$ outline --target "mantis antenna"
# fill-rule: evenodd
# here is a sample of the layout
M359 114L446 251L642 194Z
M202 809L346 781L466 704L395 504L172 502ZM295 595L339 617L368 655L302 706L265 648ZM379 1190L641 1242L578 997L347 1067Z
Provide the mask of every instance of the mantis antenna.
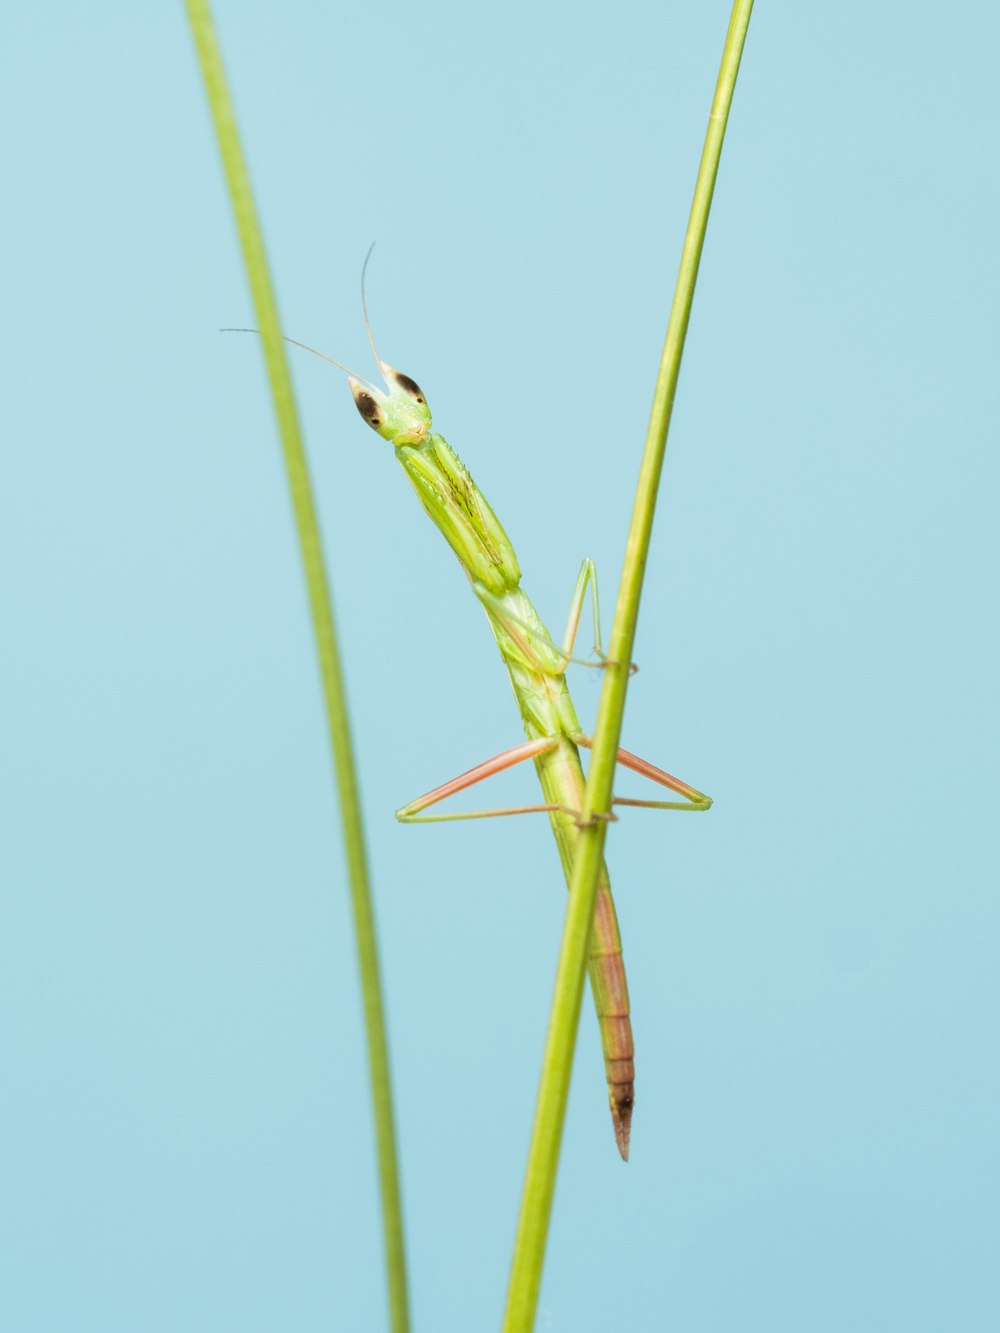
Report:
M375 247L374 240L368 250L363 263L361 275L361 296L363 315L365 325L369 341L374 358L379 366L384 377L385 374L384 365L378 355L367 309L365 285L366 270L372 253Z
M372 382L337 360L310 345L282 334L282 339L287 342L309 352L334 365L353 378L380 392ZM218 330L222 332L243 332L261 335L261 330L254 328L241 328L228 327Z
M369 247L364 260L361 273L361 299L364 322L371 349L382 374L385 379L385 367L378 354L367 310L365 283L366 270L375 245L374 240ZM308 351L341 369L349 376L366 385L377 393L382 393L370 380L325 353L303 342L281 334L282 339L288 343ZM261 330L254 328L240 328L228 327L218 330L222 332L243 332L261 335Z

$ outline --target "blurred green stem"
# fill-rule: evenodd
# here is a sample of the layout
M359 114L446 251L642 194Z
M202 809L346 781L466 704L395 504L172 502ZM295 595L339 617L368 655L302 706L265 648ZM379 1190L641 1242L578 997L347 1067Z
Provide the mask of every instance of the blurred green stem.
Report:
M378 1156L392 1333L407 1333L409 1325L403 1233L387 1043L383 1012L374 916L369 885L360 804L335 627L314 502L264 246L220 53L207 0L185 0L216 132L258 321L287 470L312 615L337 782L352 903L365 1018Z
M609 810L629 672L620 666L606 669L599 708L576 859L565 921L511 1271L503 1333L531 1333L537 1307L578 1023L590 932L607 823L594 815ZM723 141L753 0L735 0L725 44L692 204L644 448L608 654L613 662L628 664L632 659L640 596L668 430L698 270Z

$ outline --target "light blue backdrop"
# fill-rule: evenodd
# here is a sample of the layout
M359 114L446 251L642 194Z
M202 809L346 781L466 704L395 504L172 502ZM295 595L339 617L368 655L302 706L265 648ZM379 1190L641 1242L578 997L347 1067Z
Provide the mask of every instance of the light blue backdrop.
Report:
M696 299L640 626L625 742L714 795L708 818L627 814L610 838L639 1046L633 1161L624 1168L614 1150L592 1015L584 1015L539 1322L543 1333L629 1328L693 1333L909 1333L1000 1328L997 1255L996 579L997 355L995 8L975 3L914 19L912 6L761 4L753 19ZM206 109L180 6L54 5L4 10L0 86L5 134L0 660L3 1081L0 1324L5 1333L303 1333L385 1327L374 1165L356 975L310 629L259 347L215 330L252 319ZM288 331L364 369L369 364L358 301L359 263L374 238L369 302L384 355L414 376L510 531L539 609L559 625L581 555L597 558L610 610L666 311L728 13L727 5L220 4L216 12ZM546 827L530 819L422 830L394 824L395 805L518 739L518 720L482 616L385 447L364 428L337 373L302 353L294 362L343 635L377 896L396 1084L416 1329L461 1333L498 1327L564 899ZM592 719L599 682L579 672L578 705ZM497 789L527 793L527 771Z

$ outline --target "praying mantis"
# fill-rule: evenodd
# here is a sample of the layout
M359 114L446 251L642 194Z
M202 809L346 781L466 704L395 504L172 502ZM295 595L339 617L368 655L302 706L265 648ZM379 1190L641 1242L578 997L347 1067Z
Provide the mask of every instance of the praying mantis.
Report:
M362 306L371 349L386 387L382 389L309 345L285 338L344 370L358 411L369 427L391 444L424 509L456 555L487 618L508 673L527 739L401 807L395 815L403 823L439 822L538 812L548 813L566 880L570 882L586 784L579 751L592 743L579 723L566 679L576 638L589 584L598 660L580 664L621 670L621 664L606 659L601 648L596 573L593 561L584 559L574 588L563 643L557 646L520 584L521 572L509 537L462 462L441 435L433 432L430 408L417 382L379 358L367 314L362 270ZM634 1095L634 1047L620 934L606 865L601 865L588 958L588 971L601 1037L609 1102L618 1152L628 1161ZM530 759L534 764L543 796L540 803L496 809L426 814L427 809L495 774ZM707 811L713 802L706 795L645 760L619 748L617 762L670 790L681 800L649 800L615 797L612 804L662 810Z

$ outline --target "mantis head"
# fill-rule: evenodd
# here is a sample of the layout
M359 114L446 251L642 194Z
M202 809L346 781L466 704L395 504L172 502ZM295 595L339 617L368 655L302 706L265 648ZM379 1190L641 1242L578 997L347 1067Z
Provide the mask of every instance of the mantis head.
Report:
M378 433L396 446L420 444L431 429L431 413L421 390L413 379L380 360L379 364L389 392L383 392L374 386L351 375L349 382L356 406L364 420Z
M372 351L388 390L384 392L340 362L314 347L282 334L283 340L307 351L334 365L347 374L349 385L356 405L363 419L378 433L397 447L405 445L419 445L431 430L431 413L421 390L413 379L384 362L378 355L368 316L364 285L365 273L373 245L365 258L361 279L361 297L365 325ZM226 328L221 332L243 332L260 334L260 330L253 328Z

